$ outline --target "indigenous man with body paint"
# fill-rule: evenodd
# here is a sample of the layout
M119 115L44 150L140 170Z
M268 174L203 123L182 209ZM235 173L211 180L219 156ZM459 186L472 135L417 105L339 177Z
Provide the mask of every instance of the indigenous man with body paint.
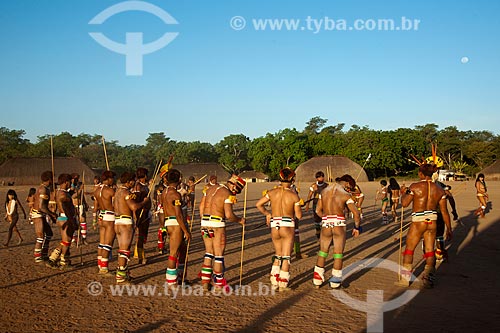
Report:
M318 198L321 193L328 185L324 180L324 175L323 171L319 171L314 175L317 181L310 186L308 196L306 202L305 208L305 212L308 212L309 208L309 204L312 199L313 205L312 207L313 211L313 216L316 232L316 236L319 240L321 232L321 216L316 215L316 210Z
M294 222L295 226L294 230L294 234L293 251L295 254L295 258L297 259L301 259L306 258L309 256L307 254L303 254L301 251L300 232L299 225L300 219L296 216L295 215ZM290 189L298 195L299 195L299 190L293 182L290 187ZM301 198L301 207L304 206L304 202Z
M303 203L296 192L290 188L294 180L295 172L291 169L287 167L280 171L280 185L273 189L268 191L256 204L257 209L266 217L266 223L271 229L271 236L275 251L270 276L271 284L273 289L281 291L289 290L288 286L290 278L290 265L291 253L294 241L295 217L300 220L302 217L301 207ZM264 206L271 201L271 213Z
M166 186L161 195L161 203L165 216L163 224L169 236L169 253L166 272L166 282L168 286L172 287L182 283L182 278L184 270L184 262L186 250L184 240L189 241L191 236L187 227L186 218L182 211L181 193L176 189L181 181L181 173L176 169L171 169L164 175L164 182Z
M188 180L187 187L187 192L188 190L187 197L187 204L188 214L193 211L193 208L195 204L195 194L196 184L197 186L196 180L194 176L190 176ZM195 217L188 217L189 220L191 220Z
M446 249L444 236L445 230L445 223L441 212L438 205L437 211L436 230L436 250L435 252L436 262L447 261L448 259L448 254ZM432 178L435 183L444 190L447 199L450 204L451 209L451 213L453 216L453 220L458 220L458 215L456 209L456 204L453 196L451 192L451 186L438 181L438 174L439 173L435 172Z
M98 261L99 274L105 276L112 276L109 272L108 263L112 248L115 236L115 231L114 227L115 215L113 204L113 199L115 192L113 186L115 182L115 178L116 174L112 171L104 171L101 177L101 184L94 192L94 197L96 198L94 210L98 217L99 232Z
M90 192L85 192L86 195L91 195L91 199L93 202L93 207L95 207L96 203L96 198L93 196L97 189L98 189L102 186L101 182L101 178L99 176L95 176L93 180L93 188ZM98 217L95 211L96 210L93 210L92 217L92 226L93 230L97 230L98 221Z
M411 184L408 188L403 185L401 188L403 207L407 207L412 202L412 221L406 239L406 247L403 253L403 267L400 284L404 286L409 286L412 276L412 266L414 251L423 236L424 242L424 256L426 263L423 274L423 279L424 287L432 288L434 284L435 274L435 256L434 247L436 239L436 221L438 217L437 212L438 206L440 210L446 226L446 239L450 240L452 236L450 217L447 207L447 201L445 191L439 186L432 181L432 176L436 169L435 165L431 164L421 164L418 174L421 181L416 183Z
M48 260L49 243L53 235L52 229L46 219L47 215L54 223L58 216L48 208L50 197L50 187L53 183L53 175L51 171L46 171L41 174L42 182L35 193L34 198L33 208L31 211L31 217L33 221L37 238L34 251L35 262L39 263Z
M59 215L57 218L57 225L60 229L61 235L61 241L60 246L53 250L46 265L49 267L54 268L66 269L70 266L69 253L69 249L74 232L78 226L76 218L78 217L70 194L72 177L68 174L61 174L58 178L59 187L56 191L55 197L58 211L59 211Z
M335 183L328 186L321 194L318 201L317 210L317 214L322 217L322 225L320 241L320 248L318 255L313 277L313 284L318 288L322 285L325 280L325 264L332 241L333 241L333 255L334 261L331 278L328 281L331 288L340 288L342 279L343 253L346 240L346 226L344 212L345 205L353 215L355 225L352 231L352 236L357 237L361 233L360 216L352 195L350 191L355 189L356 185L355 181L351 176L346 174L339 178Z
M134 253L134 258L138 258L140 264L146 264L144 245L147 241L147 237L152 216L151 211L151 201L147 201L140 209L135 212L136 225L137 231L137 240ZM147 184L148 169L141 167L136 170L136 176L137 180L133 189L134 199L137 203L143 202L145 197L149 196L149 188Z
M202 268L200 273L204 290L208 290L211 279L216 289L224 288L227 284L224 274L224 253L226 244L225 229L225 221L236 222L245 225L245 218L241 218L236 216L233 211L233 206L236 202L236 194L240 194L246 183L243 179L233 174L226 184L216 184L208 188L204 194L200 203L201 228L201 232L205 246L205 252Z
M155 214L158 218L159 227L157 235L158 240L157 241L157 248L159 253L164 254L165 252L165 244L167 237L167 231L164 225L164 212L163 207L161 201L161 195L165 188L165 184L164 183L162 178L158 185L155 186L153 200L153 204L155 208ZM161 179L165 174L165 173L160 175Z
M78 173L74 173L70 175L72 176L71 185L71 189L70 193L72 197L73 203L78 216L77 217L77 221L79 224L81 236L81 240L83 244L87 245L87 234L86 211L88 210L88 206L84 195L82 195L83 191L84 184L80 182ZM78 242L78 233L79 232L75 231L72 242Z
M116 284L131 284L131 278L128 269L128 263L130 259L130 249L133 237L134 229L134 221L133 219L134 213L141 209L149 203L149 196L144 197L141 203L137 203L135 200L135 195L131 191L135 184L136 179L135 174L128 172L124 172L120 178L121 185L118 188L114 197L114 209L116 218L115 220L114 227L119 248L118 253L118 267L116 273Z
M215 175L211 175L209 178L209 182L205 185L202 191L203 194L207 193L206 192L211 186L218 185L217 176Z

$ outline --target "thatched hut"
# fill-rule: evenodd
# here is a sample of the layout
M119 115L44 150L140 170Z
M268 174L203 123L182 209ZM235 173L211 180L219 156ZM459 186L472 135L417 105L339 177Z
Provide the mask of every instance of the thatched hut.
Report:
M340 156L336 155L334 156L318 156L312 158L298 166L296 170L296 182L312 183L316 181L315 174L318 171L323 171L325 175L325 180L329 182L333 181L337 177L339 177L345 174L349 174L359 182L368 181L368 176L362 167L345 156Z
M13 158L4 162L0 167L0 184L9 185L7 184L18 185L33 185L41 183L40 177L43 172L48 170L52 170L52 162L51 158ZM84 171L85 174L85 183L91 183L96 173L80 159L69 157L56 157L54 160L54 168L56 181L59 174L64 173L78 173L81 177Z
M258 183L264 182L268 182L270 178L265 174L264 173L253 170L251 171L244 171L239 174L239 176L247 182Z
M173 163L173 168L179 170L182 174L184 179L194 176L196 180L206 175L205 182L207 182L209 177L213 175L217 176L220 183L230 178L230 173L225 170L222 166L216 163L199 163L181 164L177 164Z
M482 170L478 173L482 173L485 175L485 179L486 181L495 180L495 181L500 180L500 160L496 160L495 162Z

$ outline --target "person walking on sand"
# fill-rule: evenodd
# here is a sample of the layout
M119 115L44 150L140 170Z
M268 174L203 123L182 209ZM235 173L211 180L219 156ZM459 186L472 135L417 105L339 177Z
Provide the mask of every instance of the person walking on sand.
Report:
M74 232L78 228L77 215L77 211L75 207L70 193L71 187L71 182L72 178L71 175L63 173L58 178L59 187L56 191L55 196L57 208L59 212L59 216L57 218L57 225L60 229L61 239L60 246L59 246L53 250L46 265L51 268L67 269L71 264L69 258L69 249Z
M387 225L388 223L387 211L387 207L389 204L388 189L388 185L386 180L385 179L380 181L380 187L377 191L376 196L376 200L381 200L381 207L382 221L382 225Z
M97 203L94 194L98 188L102 187L101 181L99 176L95 176L93 179L93 188L90 192L85 192L86 195L91 195L91 199L93 202L93 207L92 205L93 210L92 217L92 226L93 230L97 230L98 221L98 217L96 212L94 208Z
M26 200L29 210L29 214L28 212L30 224L33 224L33 219L32 221L31 215L34 204L34 197L36 192L36 188L30 188Z
M316 182L310 186L308 195L306 200L305 211L308 213L310 200L313 202L312 208L313 210L313 216L316 233L316 236L319 240L321 232L321 217L316 214L316 209L318 198L321 193L328 185L328 183L324 181L325 177L323 171L319 171L315 173Z
M166 282L168 286L174 286L182 283L182 279L186 255L186 244L191 238L187 225L186 217L181 210L182 203L181 193L176 189L181 181L181 173L176 169L170 169L164 177L166 187L163 191L161 197L161 203L164 211L165 217L162 225L166 228L169 238L169 253L166 272Z
M131 278L129 274L128 265L130 258L131 251L130 251L134 230L134 222L133 217L135 212L139 210L149 203L149 196L144 197L142 202L139 203L134 200L134 196L131 191L135 184L136 180L136 174L129 172L125 172L121 175L120 180L121 184L116 191L113 200L115 216L114 228L119 247L118 252L118 265L115 276L117 284L131 284Z
M147 263L144 246L147 241L147 237L152 217L151 209L152 205L151 201L147 201L140 209L135 212L136 227L137 233L137 239L134 251L134 258L138 258L140 264L145 264ZM138 203L143 202L145 197L149 196L149 188L147 182L148 170L140 166L136 171L136 176L137 180L134 187L131 191L135 196L134 200Z
M399 204L400 196L400 186L395 178L391 177L389 180L389 183L388 190L390 198L391 210L392 218L393 222L397 222L397 208Z
M20 207L24 215L24 219L26 219L26 212L21 204L18 199L17 194L13 189L9 189L6 195L5 205L6 207L6 212L5 217L6 221L10 223L8 233L7 241L3 244L5 248L8 247L10 241L14 231L18 235L19 239L18 244L22 243L23 239L16 225L19 219L18 207Z
M71 194L74 206L77 213L77 221L79 225L81 240L83 245L88 245L87 238L87 229L86 214L88 207L84 194L84 184L80 180L80 176L76 173L72 173L71 176L72 177L70 194ZM73 236L72 243L78 243L78 227Z
M201 232L205 247L205 253L200 274L202 282L203 289L208 290L210 281L213 280L214 287L219 290L225 287L227 283L224 277L224 255L226 243L225 226L226 221L237 222L244 226L245 218L236 216L233 211L233 206L236 202L236 195L240 193L246 184L243 179L233 174L228 180L226 184L216 184L208 188L200 202Z
M114 229L115 215L113 201L115 190L113 186L115 182L115 172L107 170L102 173L101 180L101 184L94 192L95 201L94 210L98 219L99 231L99 242L97 255L98 269L98 273L102 276L112 276L109 272L108 264L110 255L112 251L112 247L115 237L115 227Z
M445 230L445 223L442 214L438 206L437 212L436 229L436 250L435 252L436 262L448 261L448 254L446 249L444 236ZM452 208L451 213L453 216L453 220L458 220L458 215L456 209L456 204L453 196L451 192L451 186L445 184L437 180L438 178L438 174L439 173L435 172L432 177L433 181L445 192L446 198Z
M404 286L409 286L413 275L412 268L413 258L415 248L423 236L424 239L424 258L426 262L423 274L423 279L424 287L431 288L434 286L435 273L435 254L434 249L436 238L436 230L438 214L437 209L439 208L446 226L446 239L451 241L452 235L450 216L447 207L447 201L445 191L439 186L432 181L432 176L436 169L435 165L429 164L422 164L419 169L418 175L421 181L412 184L407 188L404 184L401 188L402 196L401 200L403 207L408 207L412 202L412 211L411 215L412 221L407 235L405 251L403 253L403 268L401 271L401 277L400 284Z
M322 217L322 225L320 241L320 247L313 275L313 283L315 287L319 288L325 280L325 263L328 256L329 249L333 240L333 256L334 260L331 278L328 281L331 288L338 288L341 286L342 278L343 254L346 240L346 226L344 212L345 205L353 215L355 225L352 231L353 237L358 237L362 230L360 216L351 193L349 192L356 187L355 181L350 175L346 174L339 178L337 182L328 186L321 194L318 201L317 214Z
M308 255L301 252L300 232L299 225L300 219L296 216L295 215L294 222L295 227L294 232L294 236L293 251L295 254L295 258L298 259L303 259L308 257ZM299 190L293 182L290 187L290 189L298 195L299 195ZM304 206L304 203L302 199L300 200L301 206L301 207Z
M475 183L475 187L477 192L477 196L480 206L475 212L474 215L477 216L481 216L483 219L485 216L485 212L487 205L487 204L489 197L487 193L487 188L484 174L480 173L477 177Z
M356 184L355 188L352 191L351 189L351 193L353 196L355 201L355 205L359 213L361 221L363 219L362 206L364 199L364 194L359 186L359 185ZM352 216L350 217L353 217L353 214L351 214Z
M295 218L300 220L302 216L301 206L302 202L297 193L290 188L294 180L295 172L291 169L285 166L280 172L280 185L268 191L256 204L257 209L266 217L266 222L271 230L271 237L275 251L270 275L271 285L274 290L284 291L289 289L288 286L290 279L290 267L291 253L294 242ZM271 202L271 213L264 206L269 202Z
M163 180L164 179L160 179L159 183L155 186L153 198L154 215L157 216L159 226L157 234L157 248L159 253L163 254L166 252L165 248L165 244L167 237L167 231L164 225L164 210L161 201L162 192L165 190L165 186Z
M187 196L188 220L192 220L195 218L189 216L189 212L192 212L195 205L195 196L196 184L197 186L196 180L194 176L190 176L187 183L187 192L188 190Z
M48 259L48 253L50 241L53 235L52 229L47 220L47 216L54 224L58 216L52 211L48 207L51 194L50 188L53 183L53 175L52 171L46 171L41 174L42 182L35 194L33 208L31 213L31 217L34 223L36 237L36 242L34 250L35 263L40 263Z

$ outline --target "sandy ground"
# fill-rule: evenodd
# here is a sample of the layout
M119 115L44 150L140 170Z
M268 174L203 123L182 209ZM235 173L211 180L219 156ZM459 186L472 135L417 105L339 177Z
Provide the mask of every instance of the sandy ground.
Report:
M380 266L387 263L399 263L399 223L380 225L379 203L375 205L374 196L378 183L360 183L366 195L364 206L364 232L358 239L349 238L346 245L344 268L360 267L360 261L366 259L364 268L345 278L340 294L332 294L328 285L316 290L312 285L312 273L318 249L311 213L305 214L300 227L303 252L310 256L299 261L292 258L291 291L272 294L269 288L269 273L273 251L268 228L256 228L265 220L254 206L264 189L271 188L273 184L249 184L246 215L248 219L245 235L242 285L246 288L244 295L237 295L235 290L229 295L201 295L198 275L204 250L196 219L189 256L188 279L193 281L192 287L175 295L165 293L164 284L167 256L156 253L158 221L151 226L147 245L147 265L139 265L136 260L131 261L131 273L138 289L124 289L120 297L113 288L115 278L98 278L96 265L97 231L89 230L90 245L83 246L81 264L77 248L72 248L73 267L66 271L53 270L33 262L33 250L35 238L33 226L21 218L18 224L25 242L17 246L17 236L13 236L10 248L0 248L0 332L194 332L210 331L235 332L363 332L382 328L386 332L462 332L497 331L500 327L498 282L499 278L498 257L500 253L500 212L493 207L500 192L500 182L489 182L490 201L488 214L482 219L474 218L473 213L477 206L473 182L452 182L460 219L454 226L454 240L449 244L450 260L438 266L438 282L433 290L422 289L418 280L408 289L417 295L408 302L400 300L407 294L405 289L394 285L398 273ZM231 287L239 286L242 230L241 225L231 224L227 227L226 276ZM385 301L394 300L398 305L381 315L373 314L376 326L367 326L367 312L352 308L355 300L363 306L369 298L372 305L377 289ZM5 243L8 225L3 219L6 207L1 203L0 241ZM415 258L416 274L422 273L421 250L417 249ZM243 214L244 195L240 194L236 207L237 214ZM28 187L15 188L23 202L26 197ZM60 240L59 231L55 229L51 250ZM116 241L110 268L116 269ZM330 276L332 262L330 249L326 277ZM0 193L2 203L8 188L2 186ZM307 196L307 186L302 184L301 197ZM350 297L352 302L343 303L340 296ZM408 208L404 213L406 224L409 220ZM353 229L351 219L347 231Z

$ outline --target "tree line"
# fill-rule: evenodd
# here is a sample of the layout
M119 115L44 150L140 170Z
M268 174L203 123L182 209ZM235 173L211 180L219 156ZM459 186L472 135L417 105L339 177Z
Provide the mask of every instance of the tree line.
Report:
M345 156L361 165L365 164L365 169L370 179L392 176L402 176L415 173L417 166L412 155L419 160L431 156L431 144L437 145L437 154L444 162L444 168L473 176L477 172L495 161L500 151L500 137L488 131L460 131L454 125L440 130L438 125L432 123L408 128L384 131L353 125L346 131L344 122L333 126L326 126L328 120L317 116L310 119L303 130L285 129L251 140L243 134L230 134L215 144L197 141L192 142L176 141L168 137L164 132L150 133L145 145L132 145L120 146L117 141L107 141L106 146L110 168L118 173L127 170L134 170L141 165L152 171L160 159L166 160L169 156L174 155L174 164L217 162L230 172L240 172L246 170L254 170L262 172L274 179L278 178L279 170L286 165L295 168L312 157L324 155L340 155ZM75 136L66 131L52 137L54 157L79 157L93 169L105 169L105 162L101 135L79 134ZM51 135L38 136L35 144L23 138L26 133L22 130L13 130L0 126L0 164L13 157L51 157Z

